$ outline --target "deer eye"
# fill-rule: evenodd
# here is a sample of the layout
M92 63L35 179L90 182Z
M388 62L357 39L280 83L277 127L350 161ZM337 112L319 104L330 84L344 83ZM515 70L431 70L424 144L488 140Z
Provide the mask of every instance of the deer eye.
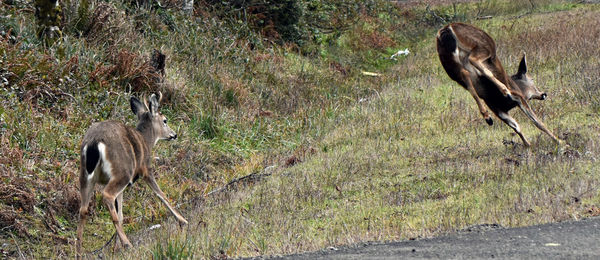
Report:
M167 124L167 119L164 119L163 122L165 124Z

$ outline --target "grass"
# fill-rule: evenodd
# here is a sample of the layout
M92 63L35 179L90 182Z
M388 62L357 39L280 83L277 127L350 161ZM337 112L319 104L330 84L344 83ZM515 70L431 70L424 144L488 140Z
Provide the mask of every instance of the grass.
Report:
M598 182L597 99L588 93L597 90L598 66L596 16L598 12L597 6L580 6L571 10L532 14L519 18L508 16L474 23L492 34L497 40L500 54L508 71L515 71L522 51L527 50L531 72L540 87L552 95L549 101L531 102L541 119L570 146L558 146L536 128L518 111L513 112L527 136L533 139L533 148L525 148L509 128L498 122L490 128L481 119L470 96L455 83L448 79L439 65L430 38L415 43L415 55L387 73L399 76L366 102L353 105L329 118L324 136L312 145L316 152L294 167L281 169L278 173L265 181L222 198L207 200L201 215L207 226L191 227L186 232L213 243L203 244L203 248L217 247L228 256L251 256L263 254L278 254L320 249L328 246L374 240L387 240L434 236L475 224L496 223L509 227L521 226L580 218L597 214L598 193L596 187ZM211 250L199 250L205 256L216 256ZM401 66L416 67L417 73ZM228 201L212 205L211 201ZM504 29L508 24L513 26L511 30Z
M528 124L524 117L518 116L528 134L535 133L535 150L523 148L503 124L487 129L476 113L469 96L447 79L422 76L400 81L366 105L360 105L343 114L335 128L321 143L322 151L297 167L282 172L280 176L248 192L245 197L229 207L246 207L251 224L237 224L247 228L268 226L272 235L270 245L274 245L272 253L291 252L316 249L330 245L351 243L367 240L397 239L427 236L478 223L499 223L505 226L520 226L585 216L597 193L595 189L597 166L593 163L597 147L593 113L586 105L563 106L560 110L557 104L543 106L553 110L541 112L548 125L570 125L578 121L578 129L558 130L571 144L570 148L556 147L550 140ZM522 22L530 24L548 19L548 15L537 15ZM550 93L560 92L559 85L545 84ZM589 114L586 127L581 120L581 114ZM292 250L282 250L281 243L288 245ZM562 30L548 25L547 30ZM246 254L253 255L250 244ZM582 41L581 37L572 37L573 41ZM540 71L545 69L529 65ZM216 213L223 208L215 208ZM582 73L595 73L591 70Z
M71 33L47 48L33 36L34 28L20 25L32 15L19 6L2 5L2 31L14 30L19 44L1 40L0 76L10 83L1 87L0 128L2 189L13 193L0 193L0 240L2 256L19 257L17 246L28 257L68 257L73 255L78 202L77 177L79 140L91 122L111 118L134 124L127 102L129 91L139 88L138 96L158 89L166 93L167 101L162 111L169 117L170 126L182 137L175 142L160 143L153 154L160 158L153 163L161 187L191 223L180 231L163 207L143 184L125 190L125 230L140 246L112 256L121 258L204 258L283 254L372 240L385 240L435 236L474 224L498 223L504 226L520 226L599 215L598 176L598 82L600 78L598 5L555 1L519 2L518 9L504 1L488 1L448 6L383 8L362 14L352 29L308 47L319 50L303 54L294 46L253 45L261 37L242 25L233 27L210 15L191 18L174 9L138 10L123 17L107 19L117 30L98 29L84 38ZM530 102L540 119L570 146L557 146L517 110L512 113L533 145L525 149L509 128L498 121L490 128L482 120L470 95L446 76L436 56L432 38L441 23L431 14L471 22L489 32L497 41L499 55L507 71L515 72L522 52L526 50L531 73L540 89L549 93L549 100ZM91 250L101 247L114 231L98 194L84 237L84 249ZM153 49L159 49L168 56L165 83L155 85L144 63ZM271 174L261 179L235 185L223 192L209 193L236 179L251 174ZM412 54L397 61L387 59L394 51L408 47ZM126 3L108 3L115 10L130 10ZM382 73L380 77L363 76L361 70ZM474 20L477 15L494 15L490 20ZM146 228L159 222L163 227L150 231Z

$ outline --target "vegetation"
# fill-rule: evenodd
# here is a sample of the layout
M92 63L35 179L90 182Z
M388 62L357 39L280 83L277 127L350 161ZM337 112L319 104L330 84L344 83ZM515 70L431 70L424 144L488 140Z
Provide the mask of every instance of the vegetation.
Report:
M59 34L48 41L37 24L32 3L14 0L0 4L0 255L13 258L73 257L79 200L78 187L79 141L91 122L112 119L134 123L127 100L130 95L144 96L158 89L166 94L163 111L180 137L175 142L160 142L155 151L154 169L161 187L191 223L181 230L144 184L136 184L124 192L125 229L137 248L116 252L114 257L172 259L248 256L290 253L361 241L401 239L434 236L479 223L498 223L504 226L520 226L600 215L599 172L597 158L600 153L598 115L600 111L600 33L600 5L548 0L524 1L491 0L451 4L441 1L412 2L311 0L281 1L281 6L262 1L229 1L226 7L218 1L197 1L192 15L183 11L176 1L162 1L160 6L139 1L61 1ZM465 21L481 27L496 39L501 60L508 72L515 72L522 52L526 51L531 73L540 89L549 93L549 100L531 103L538 115L569 146L557 146L516 110L512 112L533 144L525 149L510 128L498 122L489 128L481 118L470 95L446 76L437 59L433 38L437 29L450 21ZM97 254L113 254L111 247L101 248L115 231L97 192L84 236L84 248ZM163 74L150 59L156 49L167 56ZM409 47L411 55L389 59L394 52ZM296 14L282 20L288 4Z

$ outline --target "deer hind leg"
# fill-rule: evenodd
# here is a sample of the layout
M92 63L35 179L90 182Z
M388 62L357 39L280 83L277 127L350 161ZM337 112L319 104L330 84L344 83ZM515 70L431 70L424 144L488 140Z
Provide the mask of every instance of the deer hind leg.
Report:
M511 117L508 113L502 112L498 112L497 114L500 119L501 119L515 131L519 136L522 140L525 146L530 146L530 143L525 137L522 133L520 128L518 124L515 120L515 119Z
M470 63L477 69L486 77L494 83L498 88L504 96L514 99L512 96L510 91L506 85L496 78L490 70L484 65L482 61L490 57L479 57L469 56L468 58Z
M89 208L90 201L93 194L93 186L90 186L88 182L87 184L82 184L80 188L80 197L81 201L80 204L79 215L80 219L77 228L77 234L76 249L78 257L80 256L81 252L83 233L84 228L87 221L87 216ZM84 169L81 174L87 174Z
M481 114L485 120L488 124L489 125L493 125L493 121L487 110L484 105L482 100L478 95L472 83L471 79L470 74L467 70L463 68L460 72L463 81L466 86L465 87L470 93L476 102L476 103Z
M560 143L560 141L553 133L549 131L545 125L539 120L524 98L520 96L518 96L517 102L519 106L520 109L526 114L529 119L533 121L534 125L552 138L555 142Z
M117 213L119 220L119 225L122 226L123 224L123 213L122 209L123 205L122 200L123 202L123 192L122 192L117 196L116 201L116 207ZM118 250L118 245L119 241L121 241L119 237L117 236L115 239L114 245L113 248L113 252L117 250ZM120 245L125 246L125 245L122 241Z
M144 178L144 180L145 180L156 195L175 217L178 221L180 225L187 225L188 223L170 204L167 200L165 195L157 184L153 176L149 174L146 174Z
M104 189L102 193L104 202L108 209L110 214L118 236L118 238L125 247L129 247L133 246L125 234L122 227L122 217L120 218L116 208L117 199L121 194L124 190L128 182L121 182L111 179ZM121 209L122 211L122 205L118 205Z

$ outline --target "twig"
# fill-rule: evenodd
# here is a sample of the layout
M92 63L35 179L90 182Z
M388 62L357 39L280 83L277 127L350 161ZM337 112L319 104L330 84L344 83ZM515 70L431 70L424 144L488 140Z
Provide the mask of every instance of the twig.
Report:
M229 189L230 187L231 186L240 182L248 181L252 181L264 177L269 176L272 174L270 173L265 173L261 174L257 173L252 174L237 178L231 181L224 186L208 193L206 196L209 196L216 193Z
M87 254L91 254L95 255L98 254L98 253L106 248L116 236L117 232L115 231L109 240L101 247L93 251L91 251Z
M76 101L75 97L74 96L70 94L65 92L60 92L62 93L57 93L57 95L60 95L69 97L75 101Z
M10 233L17 248L17 250L19 254L21 259L25 259L25 258L21 250L17 241L16 240L15 236L11 233Z
M210 196L211 195L228 189L232 186L238 183L243 182L248 182L253 181L272 175L272 173L268 172L266 173L254 173L238 178L235 179L231 181L224 186L215 190L212 191L206 194L206 196ZM265 171L270 168L275 166L271 166L266 168L265 168L264 172Z
M447 24L447 21L435 13L435 11L433 11L430 9L430 5L427 5L426 7L426 11L435 18L439 19L443 24Z
M5 231L3 230L8 229L15 226L14 225L14 224L10 225L9 225L0 229L0 231Z

